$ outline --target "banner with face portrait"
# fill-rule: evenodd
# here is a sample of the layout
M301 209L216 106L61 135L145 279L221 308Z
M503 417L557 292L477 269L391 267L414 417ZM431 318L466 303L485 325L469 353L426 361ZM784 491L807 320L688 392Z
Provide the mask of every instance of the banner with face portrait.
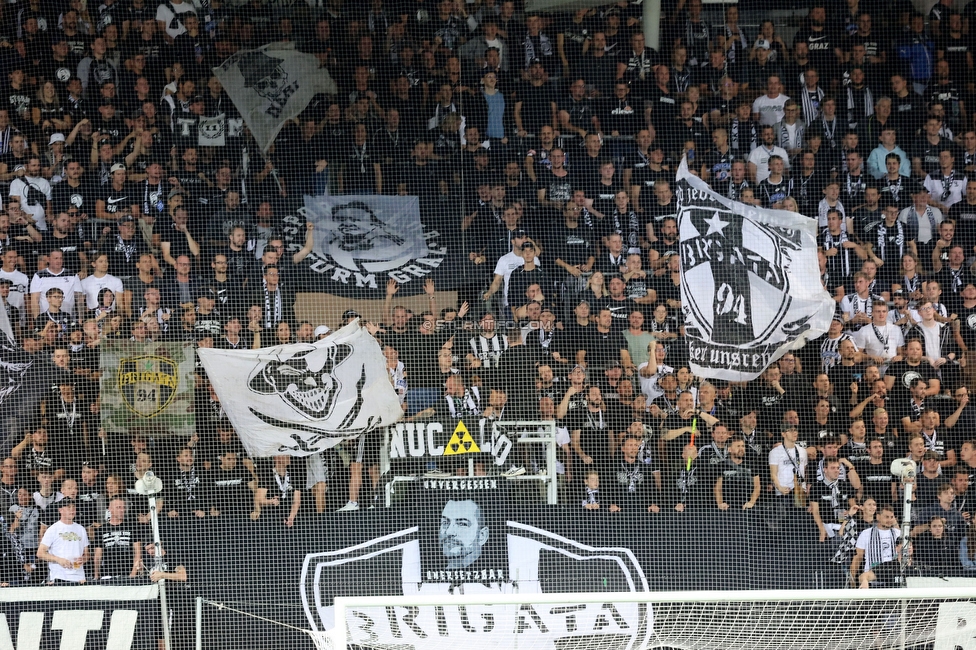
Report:
M421 221L420 199L416 196L342 195L338 196L304 196L304 207L297 216L315 224L315 241L313 250L306 261L312 282L322 291L336 295L346 295L360 299L384 299L387 282L394 278L400 287L399 295L419 294L426 279L434 278L438 289L452 289L461 278L450 272L456 252L452 249L461 243ZM304 244L304 228L296 228L292 234L286 226L286 244L290 250Z
M420 570L423 583L443 583L451 585L505 583L510 581L503 515L497 510L505 501L505 493L508 482L503 479L483 477L431 479L423 481L417 497L430 507L430 517L423 520L420 529Z

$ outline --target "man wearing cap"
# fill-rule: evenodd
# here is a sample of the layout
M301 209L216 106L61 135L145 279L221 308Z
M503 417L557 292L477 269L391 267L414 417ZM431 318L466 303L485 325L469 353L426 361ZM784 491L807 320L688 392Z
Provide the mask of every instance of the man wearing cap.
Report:
M46 216L51 213L51 186L48 180L41 175L41 160L35 156L29 156L26 163L24 174L11 181L9 192L10 197L19 201L21 210L32 219L37 229L43 231L47 230Z
M511 244L511 250L499 258L494 270L494 277L491 285L482 297L487 303L501 288L502 294L503 315L508 316L509 299L508 294L510 280L513 272L524 265L523 245L530 242L526 233L523 229L518 228L510 232ZM533 261L535 265L541 264L537 255Z
M85 528L74 521L76 513L76 505L74 499L65 499L57 504L61 519L47 529L38 547L37 558L48 563L48 582L52 584L61 583L84 583L86 579L84 568L90 557L89 539Z
M507 296L508 302L513 312L526 304L529 300L527 292L532 285L538 285L544 295L549 295L553 290L547 274L537 265L538 259L536 246L530 241L526 240L522 243L520 253L524 263L512 270L510 277Z
M110 182L103 187L101 195L96 200L95 216L99 219L117 222L124 216L141 214L137 192L126 182L127 176L126 166L120 163L114 163L110 169Z

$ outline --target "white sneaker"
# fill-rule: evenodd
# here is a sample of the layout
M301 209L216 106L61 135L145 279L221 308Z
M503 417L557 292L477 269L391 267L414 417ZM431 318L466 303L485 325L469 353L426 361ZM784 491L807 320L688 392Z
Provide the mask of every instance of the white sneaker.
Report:
M424 475L425 478L444 479L454 478L453 474L437 469L427 471Z
M517 467L512 467L507 470L503 472L502 476L511 478L512 477L523 475L526 473L526 469L521 466L515 466Z
M359 510L359 503L350 501L345 505L336 511L339 512L348 512L355 511Z

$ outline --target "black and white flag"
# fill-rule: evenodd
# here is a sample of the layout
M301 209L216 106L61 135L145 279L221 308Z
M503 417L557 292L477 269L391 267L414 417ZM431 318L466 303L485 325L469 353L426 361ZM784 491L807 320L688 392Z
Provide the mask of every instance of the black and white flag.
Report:
M203 147L225 147L226 125L226 115L222 113L214 117L202 116L199 119L198 132L198 146Z
M214 73L239 111L260 147L266 153L285 122L300 115L317 93L336 94L336 86L328 71L320 65L317 57L294 49L294 44L278 42L252 50L240 51L228 58L221 66L213 68Z
M816 221L794 212L764 209L733 201L711 191L708 185L690 173L683 160L677 174L678 225L681 266L681 293L692 372L701 377L747 382L759 376L775 360L827 331L836 305L821 285L817 254Z
M353 438L377 428L393 424L403 416L399 399L390 381L384 357L378 343L356 320L315 343L282 345L256 350L226 350L200 347L197 351L220 402L250 455L254 458L281 455L305 456L334 447L344 439Z

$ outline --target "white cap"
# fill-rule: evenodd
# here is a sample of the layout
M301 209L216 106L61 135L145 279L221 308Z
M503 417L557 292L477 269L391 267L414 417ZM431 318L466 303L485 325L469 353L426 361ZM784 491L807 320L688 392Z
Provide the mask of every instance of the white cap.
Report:
M321 326L316 327L313 333L314 338L318 339L317 338L321 336L329 334L331 330L328 326L324 325L319 325Z
M771 49L771 45L769 41L763 38L761 38L756 41L754 45L754 49L764 49L769 50Z
M65 142L66 139L63 133L53 133L50 138L49 145L50 146L57 142Z

